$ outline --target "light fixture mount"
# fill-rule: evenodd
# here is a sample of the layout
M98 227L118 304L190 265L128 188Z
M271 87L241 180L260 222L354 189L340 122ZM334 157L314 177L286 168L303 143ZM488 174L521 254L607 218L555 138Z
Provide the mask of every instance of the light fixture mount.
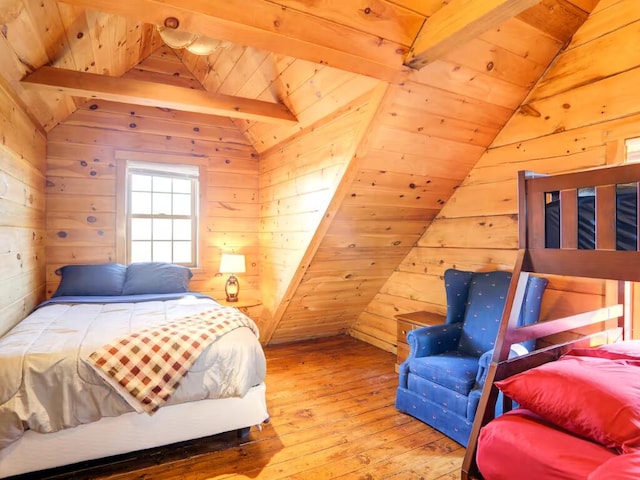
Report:
M180 23L178 19L175 17L166 17L164 21L164 26L167 28L173 29L177 29L178 28Z

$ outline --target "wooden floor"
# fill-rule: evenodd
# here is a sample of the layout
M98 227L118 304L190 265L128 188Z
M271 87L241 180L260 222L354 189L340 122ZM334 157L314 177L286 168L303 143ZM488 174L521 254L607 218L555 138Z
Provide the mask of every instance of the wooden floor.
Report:
M398 412L393 406L398 377L394 370L395 356L350 337L343 336L301 343L267 347L267 399L271 421L260 431L254 428L246 439L237 440L234 435L226 435L154 450L144 455L125 456L110 465L90 466L74 473L64 472L46 477L50 479L123 479L152 480L257 479L412 479L439 480L459 479L464 448L416 419Z

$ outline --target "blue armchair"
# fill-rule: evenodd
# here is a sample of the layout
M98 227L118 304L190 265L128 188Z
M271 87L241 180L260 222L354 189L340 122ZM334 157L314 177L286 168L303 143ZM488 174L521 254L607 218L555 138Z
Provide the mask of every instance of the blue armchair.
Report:
M447 302L447 315L445 324L416 329L410 332L407 337L410 348L409 358L400 365L396 404L396 408L421 420L466 447L499 327L511 278L511 272L498 271L474 273L449 268L444 275ZM542 296L548 280L530 275L518 322L520 326L535 323L539 317ZM534 346L530 343L513 345L511 355L519 355L531 350Z

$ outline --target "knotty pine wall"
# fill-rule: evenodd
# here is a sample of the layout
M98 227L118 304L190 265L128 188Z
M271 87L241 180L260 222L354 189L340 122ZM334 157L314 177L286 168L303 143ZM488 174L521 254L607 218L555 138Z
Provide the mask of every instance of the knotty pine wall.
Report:
M407 311L407 307L445 313L446 303L442 274L449 267L472 270L511 269L515 261L517 234L516 172L525 169L545 173L557 173L621 162L624 157L624 139L640 136L640 97L637 86L640 81L640 12L636 0L601 0L590 17L546 73L424 234L361 317L368 315L396 324L387 304L392 302L395 313ZM545 294L542 317L548 319L602 306L608 286L603 281L550 276L550 284Z
M351 161L355 154L361 137L378 105L379 99L374 93L365 91L362 95L310 128L306 129L275 148L268 149L260 157L260 236L262 289L265 308L270 315L276 314L276 308L287 306L281 304L291 284L297 270L305 267L300 265L321 222ZM307 323L308 319L298 319L298 323ZM271 336L272 328L264 334Z
M2 133L0 147L0 336L27 315L39 301L44 300L45 270L45 248L44 244L45 228L45 134L24 110L19 102L0 84L0 129Z
M101 101L91 101L80 105L79 109L49 132L47 156L47 269L47 295L51 295L60 281L54 270L66 264L113 262L125 262L123 216L116 214L124 195L121 178L126 160L185 163L202 166L206 174L201 183L201 199L202 206L200 268L194 270L190 288L223 299L226 277L218 273L221 252L246 254L247 273L239 275L242 296L260 298L258 263L258 155L249 141L228 118ZM137 66L125 73L125 77L156 81L198 89L203 88L177 56L169 48L163 47L156 50Z
M361 164L371 183L362 181L352 186L355 196L345 201L343 207L367 208L378 222L376 234L361 215L350 222L351 232L341 231L339 240L360 246L370 244L374 235L378 241L375 245L375 269L370 276L362 267L348 272L356 278L366 280L367 289L376 289L366 297L358 290L360 307L350 320L350 334L389 351L396 350L397 330L394 316L400 313L426 309L444 312L444 288L439 284L434 288L424 283L425 262L404 262L402 270L396 270L427 230L439 228L431 223L488 148L562 47L561 40L514 17L497 28L483 34L412 74L406 83L390 87L386 101L370 134L372 141ZM460 262L460 251L450 253ZM440 259L432 259L438 269Z
M204 165L206 173L201 199L206 205L201 227L202 241L201 267L195 271L190 285L194 289L223 299L225 278L218 274L220 254L224 252L245 253L247 262L247 273L239 275L243 295L259 297L258 267L258 161L256 152L246 139L227 119L180 112L170 112L148 107L134 107L97 100L83 106L48 134L46 251L47 255L47 295L53 294L60 279L54 272L61 265L79 263L124 262L123 252L118 250L118 235L122 235L122 226L118 226L116 215L118 188L117 176L121 174L118 164L127 160L188 163Z

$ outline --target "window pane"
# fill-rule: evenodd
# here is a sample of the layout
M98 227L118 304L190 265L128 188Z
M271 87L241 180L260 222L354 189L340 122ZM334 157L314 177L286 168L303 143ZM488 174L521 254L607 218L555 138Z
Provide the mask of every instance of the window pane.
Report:
M191 240L191 233L192 223L190 219L177 219L173 220L173 224L174 240Z
M172 195L167 193L153 193L153 207L152 214L157 215L161 214L170 215L171 213L171 201Z
M625 139L626 153L626 161L627 163L640 161L640 137Z
M190 194L191 192L191 180L183 179L174 179L173 182L173 192L176 193L183 193Z
M172 219L153 219L153 240L172 240Z
M135 241L136 240L152 240L151 231L151 219L133 218L131 221L131 239Z
M153 241L153 261L167 262L172 263L172 250L170 241Z
M139 262L150 261L152 260L151 253L151 242L135 241L131 243L131 262Z
M173 261L177 263L192 263L191 253L191 242L178 241L173 243Z
M131 214L151 214L151 194L138 192L133 192L131 195Z
M171 192L172 183L172 179L170 178L159 176L153 176L153 192Z
M132 174L131 177L131 189L134 191L151 191L151 177L146 175Z
M179 194L175 194L173 197L173 215L191 215L191 195Z

